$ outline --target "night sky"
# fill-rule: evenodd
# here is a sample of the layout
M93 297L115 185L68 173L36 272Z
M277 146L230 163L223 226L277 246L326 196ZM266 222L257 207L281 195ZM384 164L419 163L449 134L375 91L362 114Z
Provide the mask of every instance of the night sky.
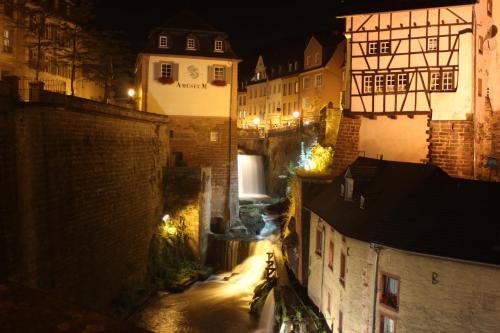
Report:
M159 1L145 0L139 1L107 0L98 0L96 13L98 22L102 28L124 31L129 38L130 45L135 54L140 50L150 31L181 9L189 9L215 27L229 35L232 46L239 57L243 59L253 58L258 49L282 40L304 37L315 31L323 31L333 28L335 24L335 1L329 1L327 6L323 2L303 1L282 1L278 4L267 1L240 1L229 3L217 1Z

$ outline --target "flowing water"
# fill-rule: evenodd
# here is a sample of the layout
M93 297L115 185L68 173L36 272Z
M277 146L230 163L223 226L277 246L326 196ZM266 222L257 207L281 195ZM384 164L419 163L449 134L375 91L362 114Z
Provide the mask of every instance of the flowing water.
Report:
M248 155L238 154L238 177L239 195L240 199L255 198L259 198L266 197L266 190L265 192L263 158L259 155Z

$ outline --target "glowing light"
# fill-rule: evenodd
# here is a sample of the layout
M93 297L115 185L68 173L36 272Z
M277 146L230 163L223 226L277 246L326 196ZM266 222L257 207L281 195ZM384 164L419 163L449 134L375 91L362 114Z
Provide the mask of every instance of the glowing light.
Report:
M298 111L294 111L293 113L293 117L296 118L298 118L300 116L300 112Z
M162 221L166 223L170 217L169 214L167 214L163 216Z
M255 125L259 125L260 123L260 119L261 118L257 117L253 119L253 122Z
M131 88L130 88L127 93L129 97L134 97L135 95L135 90Z
M309 125L310 123L309 119L308 121L307 119L304 123L305 125Z

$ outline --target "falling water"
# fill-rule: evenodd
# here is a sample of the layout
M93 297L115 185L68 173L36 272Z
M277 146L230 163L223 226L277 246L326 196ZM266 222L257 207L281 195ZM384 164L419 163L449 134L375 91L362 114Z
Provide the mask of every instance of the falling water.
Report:
M274 289L272 289L267 296L264 306L262 310L261 316L259 320L259 324L258 329L255 333L264 333L273 332L275 321L275 302Z
M265 197L264 173L262 156L258 155L246 155L238 154L238 175L239 197L244 199L247 198L254 198Z

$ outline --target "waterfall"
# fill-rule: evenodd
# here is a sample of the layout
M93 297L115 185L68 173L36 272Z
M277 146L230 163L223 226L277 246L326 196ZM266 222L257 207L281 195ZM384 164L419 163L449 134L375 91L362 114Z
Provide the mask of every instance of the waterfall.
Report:
M242 198L257 198L266 196L265 192L263 160L261 155L246 155L238 154L238 175L239 197Z
M256 333L263 333L274 332L275 318L275 302L274 289L272 289L267 296L259 321L259 325Z

